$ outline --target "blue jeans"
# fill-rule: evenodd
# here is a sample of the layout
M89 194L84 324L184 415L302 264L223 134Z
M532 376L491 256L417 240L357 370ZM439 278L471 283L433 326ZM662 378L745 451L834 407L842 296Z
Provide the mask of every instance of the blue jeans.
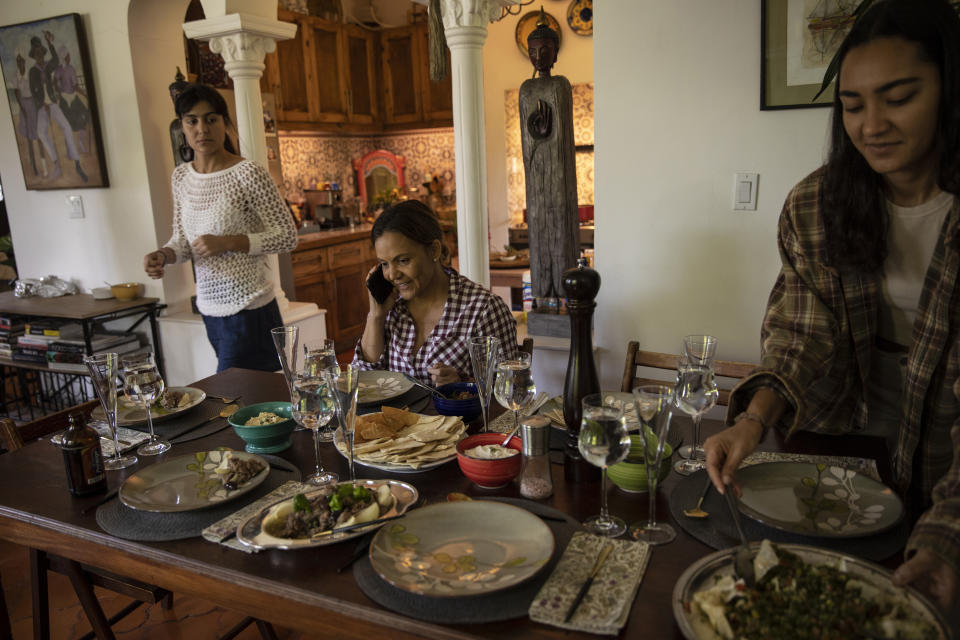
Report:
M245 309L233 315L220 317L202 315L208 338L218 358L217 373L231 367L235 367L267 371L276 371L280 369L279 358L269 330L284 325L275 299L266 305L255 309Z

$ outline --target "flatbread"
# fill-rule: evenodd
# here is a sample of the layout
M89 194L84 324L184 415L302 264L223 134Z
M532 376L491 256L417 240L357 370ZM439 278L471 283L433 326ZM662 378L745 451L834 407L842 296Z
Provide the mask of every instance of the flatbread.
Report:
M453 416L428 416L384 406L382 412L358 417L355 436L354 454L358 460L376 463L388 463L418 468L424 464L456 455L456 446L465 434L466 427L461 418ZM344 449L344 445L338 442L338 446Z

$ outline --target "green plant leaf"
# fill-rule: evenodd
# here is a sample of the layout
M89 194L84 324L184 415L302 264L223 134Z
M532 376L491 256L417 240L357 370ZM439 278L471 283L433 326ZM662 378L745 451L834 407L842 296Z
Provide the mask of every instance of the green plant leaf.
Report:
M839 63L837 51L832 58L825 71L823 79L819 90L812 99L811 102L815 102L831 84L835 78L838 72ZM874 0L863 0L855 9L852 15L855 21L871 6Z

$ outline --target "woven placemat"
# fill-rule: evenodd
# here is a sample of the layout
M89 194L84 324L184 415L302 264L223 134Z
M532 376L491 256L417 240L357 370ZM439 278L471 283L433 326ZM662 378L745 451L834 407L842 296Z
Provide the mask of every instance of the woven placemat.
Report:
M528 610L533 599L554 569L570 539L576 531L582 530L580 523L569 516L553 508L536 502L513 498L490 498L498 501L522 507L535 514L563 518L563 521L543 520L551 529L555 538L555 550L550 560L539 573L529 580L512 588L480 596L439 598L414 594L394 587L382 579L373 568L367 555L354 564L353 573L358 585L365 594L383 607L416 619L440 624L493 622L527 616Z
M693 518L683 515L683 509L695 507L706 480L706 471L700 471L682 479L672 491L668 500L671 516L685 531L707 545L717 550L732 547L739 543L739 538L725 499L712 486L708 491L701 508L712 515L706 518ZM852 538L830 538L814 537L791 533L767 526L748 517L741 517L741 522L746 538L755 541L769 538L772 542L805 544L849 554L873 561L881 561L896 554L903 549L910 532L910 524L905 521L885 532L869 536Z
M158 513L135 510L123 504L118 497L97 508L96 515L97 524L106 532L120 538L142 541L169 541L201 536L203 529L239 510L248 504L264 496L289 480L300 480L300 472L286 460L269 455L261 455L265 460L290 469L290 473L274 468L262 484L252 491L234 500L206 509L174 513Z

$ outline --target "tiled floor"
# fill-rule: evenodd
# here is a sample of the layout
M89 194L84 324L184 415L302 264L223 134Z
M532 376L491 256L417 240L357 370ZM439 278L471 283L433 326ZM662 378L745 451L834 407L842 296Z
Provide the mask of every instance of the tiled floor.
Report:
M203 600L175 595L172 610L164 611L160 605L142 606L114 626L113 630L118 640L213 640L231 628L243 618L241 614L223 609ZM29 558L27 548L0 540L0 574L11 619L14 640L26 640L32 637L32 611L29 575ZM67 578L51 571L49 578L51 636L52 640L75 640L90 631L90 626ZM97 588L97 595L105 612L108 617L128 604L131 599ZM275 627L279 640L309 640L308 636ZM256 640L261 637L255 626L250 626L236 637L240 640Z

